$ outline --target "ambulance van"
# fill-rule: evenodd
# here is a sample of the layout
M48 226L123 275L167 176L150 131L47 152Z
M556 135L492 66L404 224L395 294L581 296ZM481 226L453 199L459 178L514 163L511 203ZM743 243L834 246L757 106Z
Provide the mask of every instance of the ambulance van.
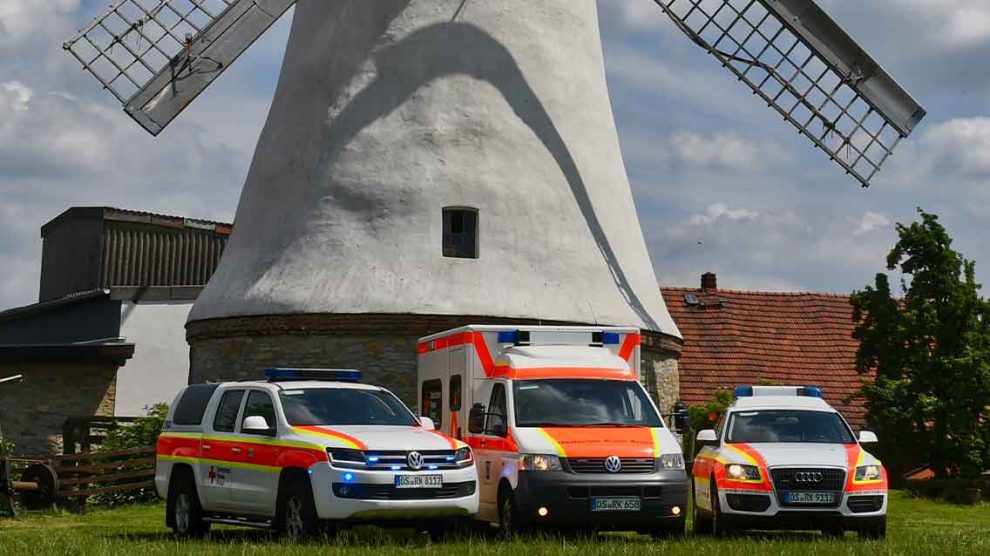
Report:
M588 530L628 530L660 536L683 535L687 502L687 480L681 447L640 382L640 331L628 328L590 327L497 326L472 325L423 338L418 343L418 381L421 415L434 420L438 429L470 445L475 451L479 476L480 509L478 519L498 526L507 537L531 528L580 528Z

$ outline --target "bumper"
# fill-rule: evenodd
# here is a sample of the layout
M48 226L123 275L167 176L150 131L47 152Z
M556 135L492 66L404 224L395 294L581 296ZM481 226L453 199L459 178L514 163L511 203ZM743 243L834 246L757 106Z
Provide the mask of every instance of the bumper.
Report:
M646 531L659 528L682 527L687 509L687 479L684 471L663 471L649 474L577 474L565 472L520 472L517 487L514 494L518 512L521 519L534 525L567 527L588 526L601 529ZM641 507L640 511L592 511L592 500L599 497L640 498ZM546 516L540 516L540 508L546 508Z
M886 518L888 498L886 491L844 493L840 503L834 507L805 508L781 505L774 493L759 493L728 490L719 492L720 518L726 526L742 529L786 530L811 530L827 528L864 529L883 523Z
M470 516L477 513L479 503L476 467L422 473L442 476L445 487L441 489L394 489L395 472L348 470L334 469L327 462L310 467L310 476L313 487L318 518L327 520L372 521L405 521L428 520Z

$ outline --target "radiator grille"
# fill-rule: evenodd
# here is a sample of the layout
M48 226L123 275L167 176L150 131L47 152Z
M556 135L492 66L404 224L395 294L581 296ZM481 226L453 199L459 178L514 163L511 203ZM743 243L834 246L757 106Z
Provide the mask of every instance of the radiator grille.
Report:
M474 481L457 483L447 483L442 488L430 489L423 488L405 489L399 489L390 484L353 484L333 483L332 487L335 497L349 499L378 500L420 500L460 498L473 495L477 486Z
M585 474L598 473L609 473L605 466L606 458L573 458L567 460L570 468L573 473ZM621 468L619 474L651 473L655 471L656 465L656 459L652 458L621 458Z
M833 492L835 496L835 503L826 505L832 507L837 506L841 500L846 478L846 472L840 469L824 468L776 468L770 470L772 480L779 499L782 505L791 505L784 501L788 498L785 494L792 491L811 492Z

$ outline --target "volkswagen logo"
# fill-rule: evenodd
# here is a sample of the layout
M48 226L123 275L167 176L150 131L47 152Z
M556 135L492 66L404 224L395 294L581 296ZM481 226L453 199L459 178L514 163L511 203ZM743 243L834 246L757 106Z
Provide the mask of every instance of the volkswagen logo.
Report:
M795 474L794 479L795 482L804 483L820 483L823 479L823 473L819 472L799 472Z
M422 468L424 463L422 454L418 452L414 451L407 454L407 462L410 468L414 470L418 470Z
M605 468L608 472L613 473L617 473L621 471L622 465L621 459L618 457L613 455L608 457L605 461Z

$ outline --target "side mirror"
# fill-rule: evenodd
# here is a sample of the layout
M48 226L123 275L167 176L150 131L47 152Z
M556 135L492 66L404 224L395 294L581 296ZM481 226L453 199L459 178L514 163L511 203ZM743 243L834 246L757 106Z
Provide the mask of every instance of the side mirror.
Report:
M472 434L483 434L484 430L485 411L485 407L483 404L477 403L470 409L469 416L468 431Z
M859 444L875 444L879 442L877 435L873 432L869 431L861 431L859 435Z
M245 419L241 428L242 432L247 434L268 435L274 432L264 417L260 416L250 416Z
M713 445L718 443L718 438L715 430L711 429L707 429L698 432L696 438L696 444L703 446L706 445Z
M436 430L436 426L433 420L429 417L425 416L421 416L419 420L423 428L427 430Z

